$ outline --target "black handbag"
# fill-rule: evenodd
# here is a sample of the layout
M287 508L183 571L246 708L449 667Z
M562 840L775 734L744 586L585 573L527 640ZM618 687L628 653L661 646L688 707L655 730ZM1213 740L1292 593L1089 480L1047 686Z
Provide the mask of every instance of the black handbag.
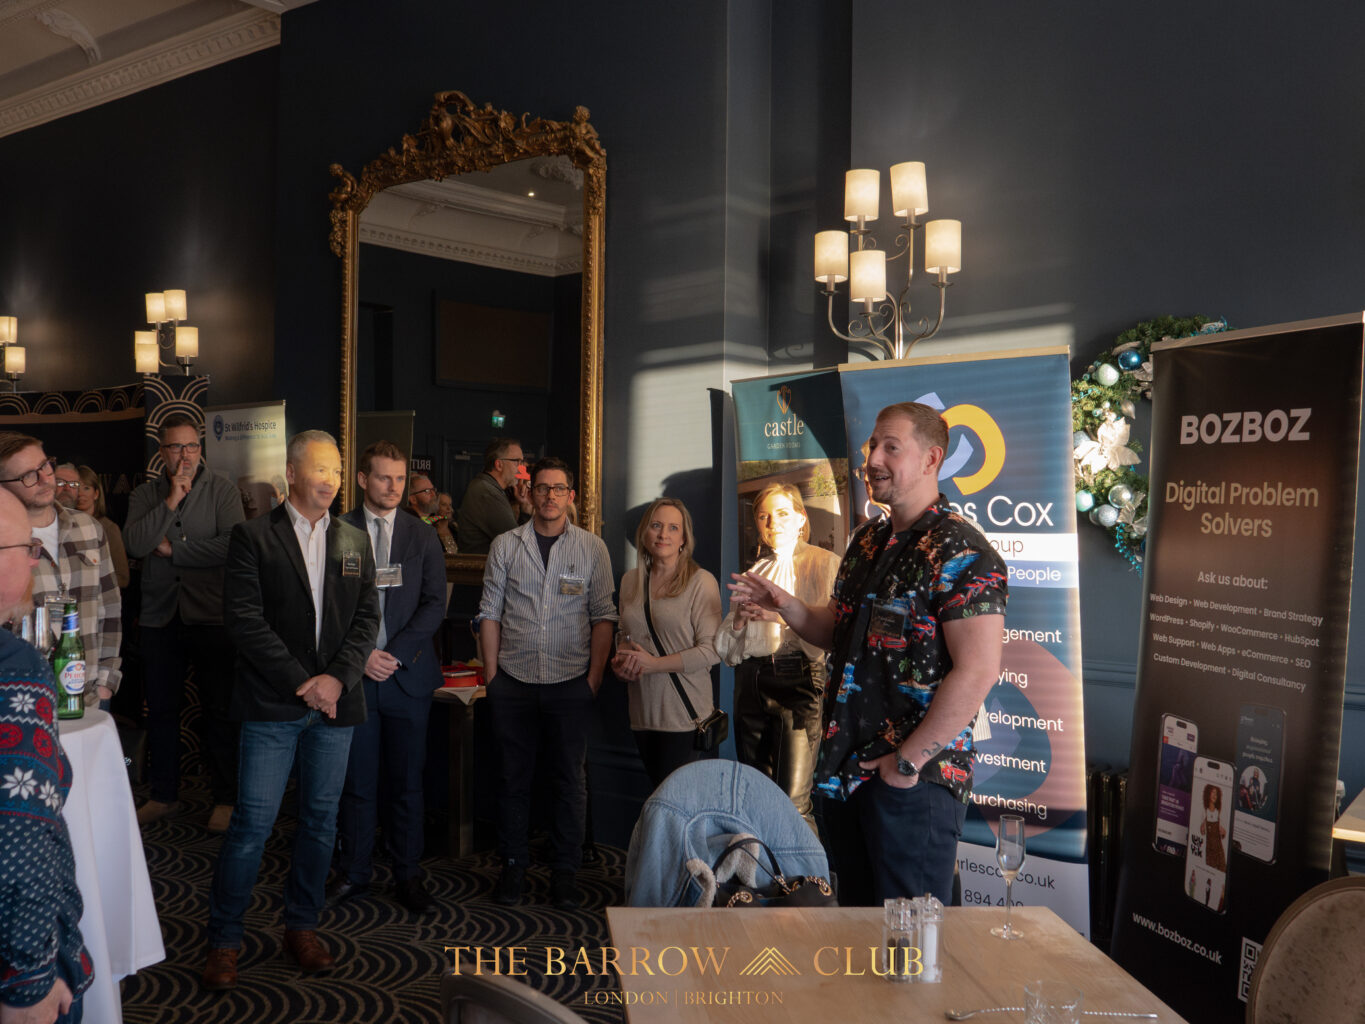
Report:
M718 873L727 858L736 853L752 858L756 865L769 875L769 882L761 886L744 884L733 877L724 881L717 880L713 907L741 908L760 907L838 907L837 898L828 880L818 876L796 876L788 878L784 875L771 849L757 837L748 836L731 843L720 855L712 868L713 875ZM766 854L767 864L755 850Z
M704 753L717 749L729 736L729 715L717 706L705 719L700 719L677 674L670 672L669 676L684 707L695 728L693 748ZM656 649L661 657L668 653L662 644L653 623L650 608L650 583L648 574L643 574L643 604L646 623Z

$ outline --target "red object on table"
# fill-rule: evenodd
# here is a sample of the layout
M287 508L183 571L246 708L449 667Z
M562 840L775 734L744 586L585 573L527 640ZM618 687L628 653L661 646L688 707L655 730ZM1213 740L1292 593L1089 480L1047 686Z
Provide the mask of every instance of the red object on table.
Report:
M474 687L483 685L483 678L480 668L462 663L456 663L442 667L443 687Z

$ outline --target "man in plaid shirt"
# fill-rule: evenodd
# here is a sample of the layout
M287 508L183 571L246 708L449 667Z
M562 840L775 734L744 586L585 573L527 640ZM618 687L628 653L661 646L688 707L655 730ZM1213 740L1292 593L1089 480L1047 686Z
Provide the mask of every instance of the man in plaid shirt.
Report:
M41 601L76 600L86 655L86 704L91 705L110 699L121 681L119 648L122 634L120 593L103 528L94 518L55 503L55 460L47 458L39 439L12 432L0 432L0 483L25 505L33 536L44 541L44 550L33 571L35 607Z

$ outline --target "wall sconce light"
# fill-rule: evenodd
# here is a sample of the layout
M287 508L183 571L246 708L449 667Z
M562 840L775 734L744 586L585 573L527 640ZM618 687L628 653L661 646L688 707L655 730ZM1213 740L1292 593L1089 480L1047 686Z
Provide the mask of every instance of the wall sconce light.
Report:
M168 289L163 292L145 293L147 321L155 330L134 332L134 354L137 373L156 374L163 367L181 366L186 376L199 354L198 328L180 324L187 316L187 295L184 289ZM174 360L170 362L162 358L163 352Z
M0 316L0 352L4 352L0 364L6 377L11 383L13 390L17 392L19 381L26 369L26 349L18 344L18 322L15 316Z
M935 220L922 225L918 218L928 210L924 163L904 161L889 168L893 217L902 217L894 254L878 248L867 224L878 219L880 204L880 172L874 169L856 169L846 172L844 219L855 225L847 231L831 230L816 233L814 249L814 277L824 288L831 331L845 342L870 345L885 358L903 359L915 344L936 334L944 319L948 275L961 270L961 221ZM925 233L925 273L938 275L933 284L939 291L939 312L932 326L922 315L911 322L910 286L914 275L914 238L921 228ZM832 312L837 283L849 282L849 301L863 304L844 333L836 329ZM903 257L906 261L905 285L895 297L887 292L887 264ZM856 240L856 248L850 251L850 239Z

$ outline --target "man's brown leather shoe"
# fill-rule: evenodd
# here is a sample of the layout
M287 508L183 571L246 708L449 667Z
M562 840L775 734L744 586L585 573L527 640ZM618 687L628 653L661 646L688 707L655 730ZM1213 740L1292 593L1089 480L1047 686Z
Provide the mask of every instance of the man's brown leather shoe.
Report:
M239 950L235 948L211 948L208 953L207 961L201 976L201 987L207 991L219 991L235 988L238 983L238 974L237 965Z
M287 958L295 962L303 973L308 974L323 972L333 967L335 962L318 937L316 932L311 930L285 930L284 935L284 947Z

